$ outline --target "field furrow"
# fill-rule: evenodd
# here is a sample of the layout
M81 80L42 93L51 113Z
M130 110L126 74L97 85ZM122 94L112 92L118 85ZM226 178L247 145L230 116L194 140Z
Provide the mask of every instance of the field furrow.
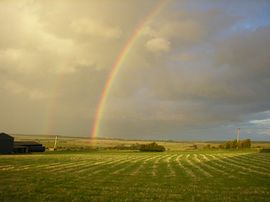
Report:
M156 176L158 171L158 168L160 164L162 161L162 160L166 159L171 155L164 155L162 156L161 156L154 161L152 167L152 176Z
M126 163L128 166L130 162L132 162L136 161L137 158L124 158L122 159L113 161L107 164L99 166L100 167L96 167L90 175L95 175L101 173L106 173L107 170L110 170L110 172L106 174L112 175L110 174L112 174L117 170L123 169L123 165L125 167ZM121 172L120 170L119 172ZM115 174L117 174L116 172Z
M171 160L177 156L177 154L175 155L171 155L171 156L166 158L165 161L167 165L168 172L168 176L175 176L176 174L172 166L172 162L175 160Z
M70 201L117 201L121 198L121 201L207 201L211 202L220 201L230 201L234 202L239 201L269 201L270 195L270 165L264 162L270 155L243 151L198 151L169 151L157 153L152 152L110 151L85 153L51 154L12 156L9 158L0 156L0 201ZM51 198L52 195L58 198ZM24 198L19 198L23 195Z
M231 162L231 165L235 165L234 166L246 171L252 173L260 174L263 175L270 176L270 173L268 172L263 172L258 170L253 166L252 166L249 164L245 163L241 163L237 161L232 159L233 158L225 158L225 160Z
M267 167L265 167L265 164L259 163L256 162L256 160L255 162L253 158L246 159L241 156L238 156L231 159L232 160L233 160L243 165L248 165L250 168L257 169L259 170L268 172L269 170L269 166Z
M228 165L229 166L234 167L237 172L241 174L246 175L249 173L253 173L265 175L268 175L268 173L266 173L254 170L250 168L249 168L247 164L238 164L238 162L236 161L231 160L231 159L226 156L227 157L223 157L219 155L218 157L218 161L222 162L223 163Z
M133 167L135 164L137 168L138 167L137 162L143 161L144 160L148 158L149 157L140 157L135 159L131 160L133 161L129 161L125 164L128 164L124 166L123 167L116 170L111 174L115 174L113 175L118 174L122 173L120 172L125 172L128 168Z
M256 155L256 158L268 163L270 163L270 154L269 153L267 154L260 153L260 155Z
M194 171L195 169L200 176L201 174L206 177L213 177L213 175L209 173L209 172L202 168L202 166L195 160L194 155L189 155L191 156L187 156L185 160L190 166L194 168Z
M270 160L269 162L264 160L257 156L251 155L253 156L243 156L245 155L241 156L241 158L248 160L251 160L251 158L253 162L257 162L255 163L259 165L264 165L268 167L270 166Z
M218 163L211 161L207 156L203 154L199 154L199 155L203 162L203 165L208 168L208 169L214 171L217 175L221 175L219 174L232 178L233 178L235 177L231 174L225 171L225 167L221 165Z
M79 165L83 165L87 163L87 161L84 161L80 162L71 162L54 166L52 167L48 167L43 170L46 170L50 172L63 172L71 168L81 166Z
M196 178L196 177L193 171L187 167L181 162L184 161L179 159L184 155L178 155L176 159L176 161L178 164L178 165L181 169L182 170L189 176L187 177L195 178Z
M146 164L150 161L158 158L159 157L161 156L149 156L151 157L147 156L149 157L143 161L137 168L138 169L136 169L130 174L133 175L137 175L142 171L143 171L144 168Z

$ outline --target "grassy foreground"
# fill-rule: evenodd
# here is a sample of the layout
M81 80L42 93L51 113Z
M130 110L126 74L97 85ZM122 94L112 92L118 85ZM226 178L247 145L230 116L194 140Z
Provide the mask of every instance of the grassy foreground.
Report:
M105 152L71 153L71 152L22 155L0 155L0 201L269 201L270 195L270 153L240 152L215 152L211 151L150 153L109 151Z

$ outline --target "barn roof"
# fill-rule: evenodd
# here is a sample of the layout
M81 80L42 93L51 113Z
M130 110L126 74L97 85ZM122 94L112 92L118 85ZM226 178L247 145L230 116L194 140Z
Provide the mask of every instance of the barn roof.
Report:
M13 137L5 133L0 133L0 139L15 139Z
M14 144L14 146L41 146L43 145L39 143L34 141L15 141Z

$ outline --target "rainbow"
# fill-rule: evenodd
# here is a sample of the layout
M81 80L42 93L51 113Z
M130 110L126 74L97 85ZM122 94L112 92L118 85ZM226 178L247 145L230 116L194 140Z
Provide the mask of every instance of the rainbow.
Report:
M144 19L137 25L135 29L122 48L120 52L116 58L111 68L111 70L108 77L106 81L99 100L97 107L93 124L91 134L91 138L95 138L97 137L99 133L102 116L103 115L105 110L106 102L107 101L114 81L121 67L128 55L128 54L138 38L142 32L146 24L150 22L160 11L163 7L169 0L160 0L154 7Z

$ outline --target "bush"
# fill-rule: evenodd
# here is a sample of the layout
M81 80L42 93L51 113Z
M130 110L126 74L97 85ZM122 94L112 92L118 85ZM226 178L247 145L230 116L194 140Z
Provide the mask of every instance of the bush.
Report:
M203 149L211 149L211 145L209 144L208 144L204 146Z
M226 147L223 145L218 145L219 150L220 149L224 149Z
M140 151L149 152L163 152L165 151L165 147L161 145L156 144L158 143L152 142L154 143L146 144L142 144L140 147Z
M239 148L243 149L246 148L250 148L251 146L251 140L249 139L245 139L243 140L239 140L237 143L237 140L229 141L225 142L223 146L226 149L235 149ZM222 146L221 144L220 149Z
M264 153L270 153L270 149L268 148L264 148L259 150L261 151L259 152Z
M194 150L197 150L198 148L199 147L195 144L192 145L192 146Z

